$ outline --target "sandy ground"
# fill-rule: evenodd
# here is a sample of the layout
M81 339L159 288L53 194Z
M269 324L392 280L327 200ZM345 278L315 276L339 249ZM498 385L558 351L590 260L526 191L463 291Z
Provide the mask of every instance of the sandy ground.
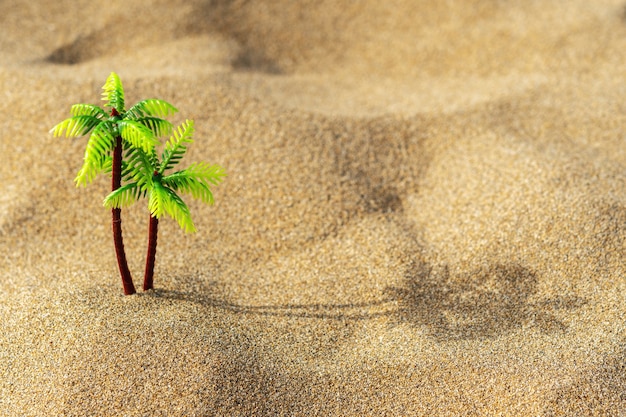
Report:
M0 1L0 191L0 416L408 415L413 416L626 416L626 183L626 10L623 0L507 2L490 0L292 1L160 0L131 2L54 1ZM110 231L110 213L100 205L111 184L104 176L82 190L71 182L82 163L85 139L52 138L47 130L68 116L72 103L99 103L101 87L111 70L120 74L129 104L151 96L167 100L181 110L171 121L196 120L196 141L186 158L222 164L229 176L215 191L215 207L188 200L199 233L186 236L170 218L161 222L154 291L123 297ZM137 287L142 283L148 214L144 200L123 213L126 248Z

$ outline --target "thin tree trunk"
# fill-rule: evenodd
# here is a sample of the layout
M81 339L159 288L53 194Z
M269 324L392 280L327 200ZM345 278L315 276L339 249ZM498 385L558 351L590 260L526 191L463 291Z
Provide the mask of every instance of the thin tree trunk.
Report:
M125 295L130 295L136 293L131 274L128 266L123 243L121 221L121 209L117 208L112 208L112 220L113 236L117 259Z
M124 291L125 295L130 295L136 293L131 274L128 266L123 243L121 219L121 208L112 208L112 223L113 237L116 254ZM119 189L121 185L122 140L119 135L116 139L116 145L113 152L112 171L112 191ZM114 108L111 113L114 117L119 114Z
M150 218L149 227L148 250L146 260L146 265L144 279L143 290L146 291L153 288L153 279L157 245L158 227L158 218L151 215Z

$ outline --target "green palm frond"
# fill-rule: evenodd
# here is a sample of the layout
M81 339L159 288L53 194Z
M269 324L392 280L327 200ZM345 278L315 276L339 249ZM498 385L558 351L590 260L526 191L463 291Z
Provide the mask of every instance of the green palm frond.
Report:
M102 169L97 166L98 165L91 162L84 161L83 165L77 174L74 180L77 187L82 186L84 187L91 183L93 180Z
M105 101L105 106L107 107L116 109L118 113L122 114L125 110L124 94L124 90L121 81L119 77L116 73L112 72L107 79L105 83L102 88L102 100Z
M151 215L159 218L165 213L177 221L180 227L187 233L192 233L196 231L188 206L184 202L174 191L164 186L156 181L150 193L149 204L149 208Z
M149 152L159 143L154 133L150 128L136 121L130 120L118 120L117 125L120 136L128 142L131 146L144 150L145 152Z
M194 179L187 177L184 172L180 172L163 178L163 183L169 186L173 189L185 193L190 193L193 197L202 201L208 204L213 204L214 200L213 195L209 187L205 184Z
M151 214L152 215L160 219L165 212L165 207L167 199L167 194L164 187L157 183L154 183L153 189L150 190L150 194L148 204L148 208Z
M76 137L83 136L90 132L97 125L102 122L99 118L91 115L78 115L64 120L55 126L50 131L54 137L64 136L68 137Z
M112 134L113 126L112 122L106 121L100 123L93 131L90 136L86 147L83 166L75 179L77 186L81 185L84 186L93 181L96 175L104 169L108 157L115 145L115 139Z
M201 162L193 164L186 169L169 175L162 178L163 184L174 190L191 194L195 199L199 199L204 202L210 204L214 203L213 195L210 188L210 184L216 185L220 183L226 174L223 168L218 165L211 165Z
M140 149L134 148L130 148L126 154L126 160L123 169L122 174L125 180L135 182L142 191L147 191L152 188L152 179L158 165L158 161L156 161L156 154L153 150L151 153L147 153Z
M112 192L104 199L103 204L106 208L122 208L127 207L131 205L145 195L145 192L142 192L141 188L135 183L130 183L123 186Z
M105 157L104 161L102 162L101 167L102 172L109 174L112 172L112 162L113 158L110 155ZM126 163L123 159L122 164L122 172L124 172L124 168L125 168Z
M166 117L179 111L173 106L173 105L163 100L157 99L146 99L148 100L143 100L137 103L126 112L125 118L130 119L137 119L148 116L155 117Z
M193 142L192 136L194 132L194 124L193 120L187 120L178 127L178 128L174 130L173 135L166 144L162 157L159 173L163 174L165 170L170 169L178 163L183 156L187 149L187 145Z
M137 122L149 128L153 132L156 137L161 137L166 136L171 134L173 129L173 125L169 121L156 117L149 116L136 119Z
M101 108L97 106L89 104L73 104L69 112L74 116L82 116L87 115L96 117L100 119L104 119L108 117L107 113Z
M189 174L188 175L201 181L206 184L210 183L214 185L218 185L223 179L226 175L224 168L217 164L211 165L204 162L192 163L185 171Z

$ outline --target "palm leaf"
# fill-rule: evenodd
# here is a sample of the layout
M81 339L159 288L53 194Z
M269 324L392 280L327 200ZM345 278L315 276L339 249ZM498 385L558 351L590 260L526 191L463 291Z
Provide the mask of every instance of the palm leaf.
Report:
M159 171L162 175L165 170L170 169L178 163L183 156L187 149L186 145L193 142L192 136L194 131L194 124L193 120L186 120L173 132L173 136L167 141L162 157L161 167Z
M148 208L152 216L159 218L165 213L165 208L167 197L166 193L164 188L156 183L154 183L149 195Z
M223 179L226 175L224 168L219 165L210 165L204 162L200 162L191 164L185 171L187 172L189 176L196 178L201 181L208 184L218 185Z
M226 174L223 168L218 165L210 165L202 162L193 164L185 170L179 171L162 178L163 184L175 190L185 193L190 193L195 199L199 199L204 202L210 204L214 203L213 195L210 188L210 184L216 185L220 183Z
M103 205L108 208L122 208L130 206L145 194L136 183L130 183L122 186L116 190L110 193L103 201Z
M105 101L105 106L116 109L118 113L122 114L125 110L124 94L124 90L121 81L119 77L116 73L112 72L107 79L103 87L102 100Z
M164 186L156 181L150 193L149 204L149 210L152 215L159 218L165 213L177 221L180 227L187 233L192 233L196 231L188 206L184 202L174 191Z
M74 116L81 116L85 115L97 117L100 119L104 119L108 117L107 113L101 108L97 106L89 104L73 104L69 112Z
M163 100L157 99L146 99L148 100L143 100L137 103L126 112L125 118L130 119L137 119L148 116L153 117L166 117L175 113L178 111L173 105Z
M173 129L173 125L168 121L157 117L148 116L136 119L137 122L149 128L153 132L156 137L160 137L170 135Z
M115 139L111 132L113 126L112 122L106 121L100 123L93 131L90 136L86 147L83 166L75 179L77 186L82 185L84 186L93 181L96 175L104 169L107 158L115 145Z
M112 172L112 161L114 159L110 155L106 157L102 163L101 168L102 172L109 174ZM122 171L123 173L126 163L126 161L122 160Z
M214 200L213 195L209 187L205 184L196 180L183 175L183 172L179 172L174 178L168 176L168 178L163 178L163 183L171 187L173 189L185 193L190 193L195 199L199 199L208 204L213 204Z
M119 120L117 124L119 131L121 137L134 147L141 149L148 153L159 143L152 130L144 125L135 121L129 120Z
M140 189L145 192L152 187L152 179L159 162L155 163L156 155L154 151L149 154L138 148L130 148L126 154L126 160L122 171L122 175L126 180L135 182Z
M50 131L54 137L64 136L68 137L77 137L82 136L88 133L97 125L102 122L99 118L91 115L76 115L61 122L55 126Z

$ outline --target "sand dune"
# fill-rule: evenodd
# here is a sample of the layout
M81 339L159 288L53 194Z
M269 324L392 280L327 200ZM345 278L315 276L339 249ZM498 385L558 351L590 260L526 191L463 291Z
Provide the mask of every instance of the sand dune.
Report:
M0 415L416 415L621 416L626 409L625 336L626 149L624 142L625 113L626 23L621 1L529 1L518 4L485 0L459 1L147 1L105 4L83 1L0 3L0 113L3 118L0 216ZM186 236L171 219L161 221L154 291L123 297L110 234L110 213L100 205L110 186L106 177L78 190L72 181L81 164L85 139L52 138L47 132L78 102L98 103L101 85L112 70L122 77L128 103L155 96L175 104L181 112L171 120L195 119L196 133L188 161L204 160L225 166L229 176L215 191L215 207L188 200L199 233ZM149 214L143 202L123 212L125 244L136 286L142 276Z

